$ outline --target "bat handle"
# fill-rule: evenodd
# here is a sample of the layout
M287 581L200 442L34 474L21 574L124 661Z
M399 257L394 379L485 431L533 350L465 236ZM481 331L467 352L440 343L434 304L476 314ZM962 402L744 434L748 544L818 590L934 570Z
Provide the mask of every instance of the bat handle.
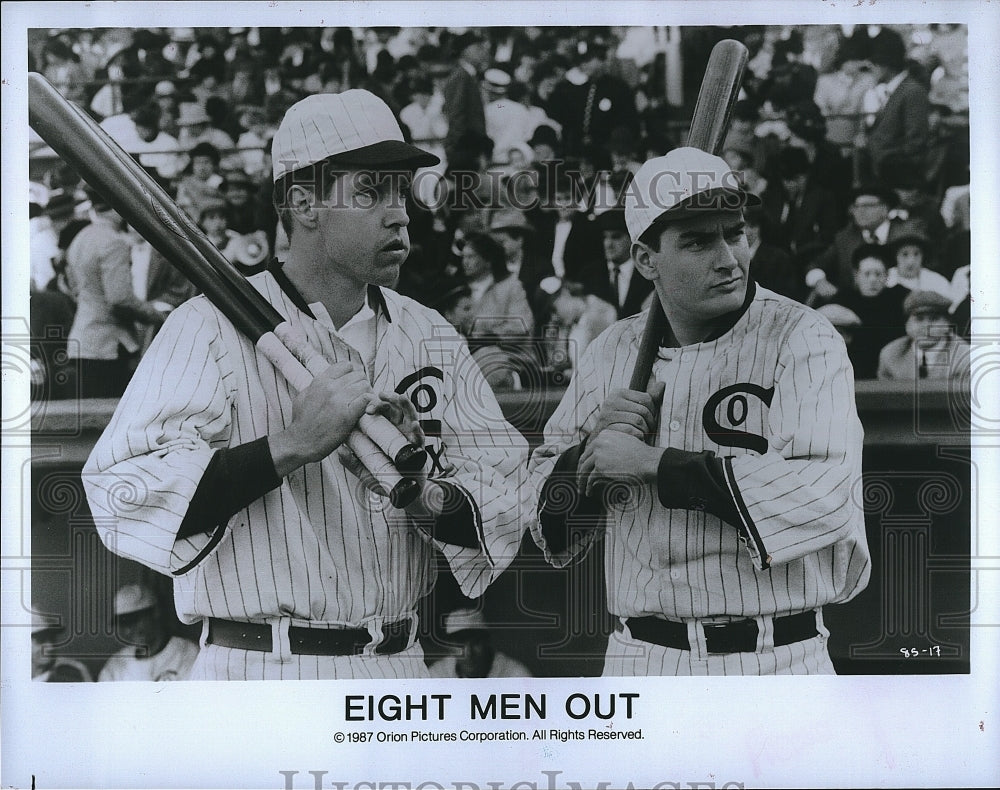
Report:
M412 502L422 489L421 483L412 477L404 477L381 448L360 430L354 430L347 439L348 446L390 498L390 502L397 507L402 507ZM314 376L274 333L266 333L258 339L256 347L280 372L294 390L300 391L309 385ZM399 433L383 416L383 421Z
M402 476L380 447L361 431L353 431L346 442L350 449L388 495L391 504L397 508L402 508L413 502L423 489L421 483L414 478Z
M427 459L426 450L413 444L400 432L398 428L382 415L363 415L359 423L359 429L393 461L397 470L405 475L417 475L423 468ZM297 358L310 378L317 375L329 365L329 361L298 331L285 322L275 328L275 334L289 351Z

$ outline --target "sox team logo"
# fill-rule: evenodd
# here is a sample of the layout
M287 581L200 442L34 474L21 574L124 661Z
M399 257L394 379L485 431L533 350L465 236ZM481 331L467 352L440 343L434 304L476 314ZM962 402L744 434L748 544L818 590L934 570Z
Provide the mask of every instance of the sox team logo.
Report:
M746 381L722 388L714 393L707 401L702 413L702 424L710 439L719 445L744 448L763 454L767 451L768 443L764 436L739 429L746 423L754 408L750 399L756 399L763 402L764 406L770 407L775 391L775 387L765 388ZM720 415L725 420L725 424L720 422Z
M397 394L406 394L417 411L421 428L426 438L425 448L432 463L429 476L433 477L445 475L452 470L445 456L446 445L441 441L442 420L438 418L431 417L441 402L440 390L444 376L442 369L435 366L425 366L406 376L400 381L395 390Z

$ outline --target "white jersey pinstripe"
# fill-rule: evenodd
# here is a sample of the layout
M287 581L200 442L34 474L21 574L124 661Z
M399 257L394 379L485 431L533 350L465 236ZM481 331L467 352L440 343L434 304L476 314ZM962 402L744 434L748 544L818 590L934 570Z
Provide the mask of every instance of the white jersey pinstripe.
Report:
M242 444L280 429L290 421L292 392L282 378L205 298L195 298L173 312L147 353L84 470L84 483L101 537L113 551L174 577L178 617L190 624L208 616L257 622L283 618L292 625L344 625L376 629L383 623L413 617L417 600L431 588L434 547L441 549L466 595L477 597L514 556L524 527L517 517L514 478L527 455L526 442L502 417L498 404L458 336L439 314L391 291L383 290L388 315L377 319L375 355L368 372L376 390L395 390L402 382L429 430L428 445L438 471L472 497L481 544L478 551L434 542L383 499L366 493L334 456L301 467L214 532L177 540L175 535L215 448ZM268 271L250 279L257 289L325 354L333 359L332 328L298 310ZM329 659L325 675L350 676L349 661ZM413 667L374 671L372 664L357 674L413 675ZM220 659L205 651L199 664ZM301 657L300 665L317 663L315 657Z
M609 506L605 550L609 610L622 618L651 615L680 620L796 613L850 599L867 585L870 563L862 513L854 500L861 475L862 428L856 412L852 370L841 338L825 319L800 304L759 287L752 303L731 329L717 339L679 348L661 349L651 376L666 384L656 445L692 451L714 451L724 462L726 482L742 515L744 534L705 510L665 509L652 485L634 489L629 502ZM588 436L602 402L612 390L627 386L645 323L645 313L618 322L593 341L582 356L575 378L546 427L544 441L528 462L536 498L560 454ZM531 532L551 563L563 566L585 549L597 533L585 533L560 553L551 552L536 520Z

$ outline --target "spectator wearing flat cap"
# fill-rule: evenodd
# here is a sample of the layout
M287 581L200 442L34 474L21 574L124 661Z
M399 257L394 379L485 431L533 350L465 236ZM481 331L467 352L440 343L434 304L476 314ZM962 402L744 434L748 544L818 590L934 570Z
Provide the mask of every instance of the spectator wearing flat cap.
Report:
M489 627L480 611L462 608L451 612L445 617L444 630L446 638L457 646L455 653L439 660L429 667L431 676L441 678L499 678L532 677L533 673L523 664L499 651L493 646Z
M871 176L880 177L886 158L894 154L902 154L916 170L923 170L929 141L928 120L930 109L928 89L907 70L905 44L900 34L889 28L883 28L872 43L871 61L875 67L879 83L865 98L865 108L870 114L866 137L866 148Z
M86 85L92 76L81 62L80 56L64 38L54 35L46 42L42 51L40 67L43 75L56 89L70 101L82 103L86 100Z
M949 313L950 299L933 291L913 291L904 302L904 310L907 314L906 335L891 342L883 348L879 356L878 379L910 381L924 379L943 380L968 380L970 373L970 361L969 344L955 333Z
M178 681L187 679L199 652L197 644L178 636L171 636L163 619L160 603L152 589L144 584L131 583L123 586L116 592L114 606L116 635L126 645L107 660L98 677L99 682L114 681Z
M489 44L477 32L470 30L455 37L451 43L451 51L457 62L443 86L443 113L449 127L444 142L445 153L449 165L454 164L457 144L468 131L486 135L486 122L480 81L482 72L488 67L490 59Z
M63 637L64 629L49 618L34 612L31 617L31 675L34 682L91 682L93 678L89 669L81 662L71 658L54 654L53 649Z

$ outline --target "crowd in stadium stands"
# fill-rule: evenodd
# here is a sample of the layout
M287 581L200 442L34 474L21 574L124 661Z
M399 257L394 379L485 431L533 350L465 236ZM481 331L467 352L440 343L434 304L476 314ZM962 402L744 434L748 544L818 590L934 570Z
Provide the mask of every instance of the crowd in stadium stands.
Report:
M30 30L29 65L90 114L165 188L236 267L249 275L281 259L286 241L271 200L270 139L286 108L306 94L364 88L386 100L414 141L441 156L441 165L415 175L409 208L412 249L397 286L401 292L437 309L463 333L496 389L565 381L580 350L612 321L644 310L653 290L633 269L619 200L639 164L682 143L709 50L722 37L743 39L752 57L721 153L763 203L746 214L752 274L761 285L820 309L846 338L858 379L968 376L970 283L967 31L959 25L687 28L671 43L665 28L215 28ZM143 350L167 314L196 291L32 132L31 143L31 310L34 396L41 398L120 396ZM678 48L682 73L670 74L670 46Z

